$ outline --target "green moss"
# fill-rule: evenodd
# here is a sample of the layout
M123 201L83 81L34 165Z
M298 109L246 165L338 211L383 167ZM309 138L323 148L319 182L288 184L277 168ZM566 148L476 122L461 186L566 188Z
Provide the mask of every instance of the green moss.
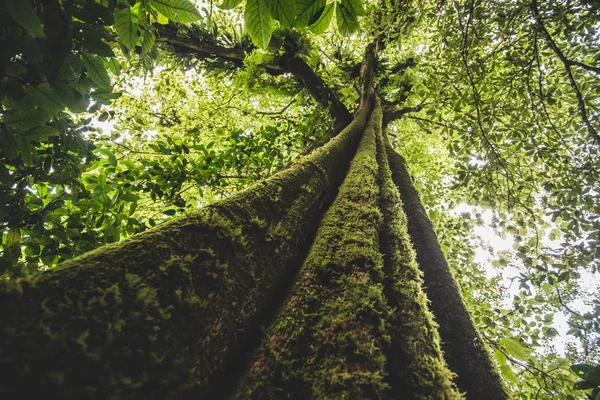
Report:
M260 328L259 316L271 300L282 278L293 264L321 218L323 207L335 193L355 150L368 113L362 111L347 129L312 155L269 179L231 197L185 217L132 237L120 243L108 245L63 264L57 269L16 281L0 282L0 309L3 316L0 328L0 373L9 385L1 389L9 396L30 397L41 390L63 398L83 398L90 393L101 398L143 397L148 394L158 398L185 396L188 390L207 391L219 377L226 376L227 360L243 350L243 339L249 331Z
M378 169L376 159L375 129L371 118L364 133L355 158L334 202L324 217L310 252L301 269L297 280L279 315L267 332L261 347L251 362L249 370L243 378L236 394L237 398L279 398L291 396L303 398L379 398L386 392L384 347L389 340L385 326L386 304L381 283L382 258L379 249L378 230L381 218L378 208Z

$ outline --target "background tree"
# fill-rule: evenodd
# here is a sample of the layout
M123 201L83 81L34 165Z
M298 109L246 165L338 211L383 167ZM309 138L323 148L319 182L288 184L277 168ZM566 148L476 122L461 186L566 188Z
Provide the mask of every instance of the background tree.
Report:
M514 385L515 396L554 395L579 396L570 390L568 362L551 351L530 352L558 334L551 321L558 308L571 315L569 331L582 341L569 353L571 359L593 363L597 359L598 305L593 299L584 311L575 310L571 302L586 291L577 278L597 273L597 146L594 142L598 124L597 73L597 5L592 3L531 2L487 3L472 1L423 5L420 9L410 2L364 5L363 33L342 39L332 28L325 36L311 36L303 26L320 33L332 18L342 34L358 28L362 7L349 1L328 5L309 1L315 18L304 21L297 1L294 15L253 2L223 5L234 10L223 12L208 4L197 10L186 3L144 2L135 4L61 3L50 6L6 1L3 20L2 131L2 202L5 209L2 244L5 276L15 276L39 269L141 230L181 210L209 202L270 173L349 122L340 105L353 109L359 96L353 85L365 43L375 35L386 48L379 54L378 73L385 119L394 146L403 152L474 317L494 351L505 378ZM500 302L501 281L488 280L474 264L472 251L463 243L472 226L482 225L488 207L499 234L515 238L514 250L495 257L498 269L509 269L519 287L511 310ZM74 114L89 109L101 120L117 121L115 133L85 132L91 121ZM149 68L151 57L160 67L152 69L156 80L138 78L142 71L126 60L138 60ZM107 79L111 79L124 94L110 106ZM478 206L459 216L454 211L462 202ZM268 50L255 49L239 21L243 14L251 40ZM184 65L188 81L177 86L179 66ZM198 21L195 27L166 23L168 19L178 22ZM318 109L302 90L307 90L324 109ZM325 111L338 123L325 123ZM257 14L261 23L251 23Z

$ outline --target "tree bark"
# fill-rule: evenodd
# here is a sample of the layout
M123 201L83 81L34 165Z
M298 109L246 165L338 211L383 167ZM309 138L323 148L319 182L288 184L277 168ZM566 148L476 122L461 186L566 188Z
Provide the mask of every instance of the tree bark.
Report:
M59 268L23 279L0 282L0 308L2 315L0 330L0 393L5 398L34 398L42 392L63 398L150 398L185 397L186 393L207 391L239 353L249 332L260 329L262 311L269 305L283 276L298 266L304 244L311 241L323 211L344 175L354 153L369 110L361 110L355 119L342 133L308 157L269 179L198 212L130 238L120 243L103 247L62 264Z
M385 144L394 182L400 194L408 220L408 229L416 254L416 259L424 275L425 291L430 301L430 308L439 326L442 348L446 360L451 370L457 375L454 380L459 389L466 393L467 399L480 400L509 399L478 332L464 304L457 286L450 272L449 267L432 226L408 172L404 158L393 149L387 137Z

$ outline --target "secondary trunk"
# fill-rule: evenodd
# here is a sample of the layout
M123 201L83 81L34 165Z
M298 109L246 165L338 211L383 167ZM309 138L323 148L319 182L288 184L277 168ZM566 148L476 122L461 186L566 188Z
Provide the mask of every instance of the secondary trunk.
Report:
M488 354L464 304L457 286L450 272L448 264L440 246L431 222L428 218L417 191L408 172L404 158L395 151L386 136L385 144L394 182L402 196L405 211L408 218L408 231L415 249L417 262L424 275L425 291L430 301L430 307L438 324L444 355L450 369L457 374L454 380L460 390L466 392L466 398L476 400L482 399L499 400L509 398L493 365Z

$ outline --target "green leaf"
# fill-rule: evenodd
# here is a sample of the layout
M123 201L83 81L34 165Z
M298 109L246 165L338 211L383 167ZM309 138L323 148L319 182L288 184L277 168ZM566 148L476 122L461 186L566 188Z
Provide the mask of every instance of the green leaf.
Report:
M326 0L296 0L296 19L295 26L299 28L308 26L318 21L318 20L325 10L326 4Z
M171 20L182 23L191 23L201 18L201 17L193 3L187 0L149 0L149 4L156 10Z
M507 359L506 357L501 351L497 350L494 353L495 358L499 365L502 366L506 365L507 363Z
M506 338L501 341L501 343L506 349L510 355L522 361L526 361L528 357L530 350L524 347L519 343L517 341L510 338Z
M81 53L81 59L87 71L87 75L92 79L92 81L102 88L109 89L111 88L111 84L109 76L105 68L103 60L100 57L91 55L87 53Z
M600 365L595 366L588 364L577 364L571 366L571 370L576 373L579 377L596 385L600 385Z
M505 365L501 366L501 371L504 378L511 383L515 385L519 385L519 380L517 376L508 365Z
M281 24L282 28L290 28L294 27L295 23L296 15L296 9L295 0L270 0L270 9L271 15L274 19L278 20Z
M151 51L154 45L155 41L156 38L154 33L149 31L145 31L143 35L142 51L142 55Z
M356 1L342 0L337 3L336 10L336 20L339 31L344 35L348 35L358 30L359 28L358 17L359 13L357 12L361 10L355 9Z
M36 101L37 107L52 114L54 114L64 109L64 104L60 99L58 95L48 83L43 83L32 87L33 94Z
M136 21L130 7L126 7L124 8L116 8L114 14L114 25L118 35L118 39L129 51L135 47L139 37L139 34Z
M271 38L272 32L271 18L268 4L266 0L247 0L244 15L244 21L249 35L254 43L261 48L267 48Z
M241 3L242 0L224 0L222 4L217 6L220 8L226 10L232 9L234 8Z
M56 128L45 125L43 125L32 128L23 134L21 135L26 139L39 141L41 142L45 141L50 137L55 136L59 136L60 132Z
M2 122L8 126L20 130L27 130L33 127L44 124L48 119L47 114L43 112L36 110L19 110L11 114L7 114L3 116Z
M325 8L316 22L309 26L309 28L313 33L318 35L324 33L328 28L332 19L334 13L334 9L335 3L330 3L325 6Z
M52 87L61 100L72 112L77 113L85 112L89 105L90 101L89 97L82 95L69 85L64 83L53 83Z
M6 0L6 7L11 17L29 33L32 37L37 38L45 37L41 23L30 1L28 0Z
M121 200L129 202L134 202L139 200L140 198L140 197L132 193L125 193L120 196Z

